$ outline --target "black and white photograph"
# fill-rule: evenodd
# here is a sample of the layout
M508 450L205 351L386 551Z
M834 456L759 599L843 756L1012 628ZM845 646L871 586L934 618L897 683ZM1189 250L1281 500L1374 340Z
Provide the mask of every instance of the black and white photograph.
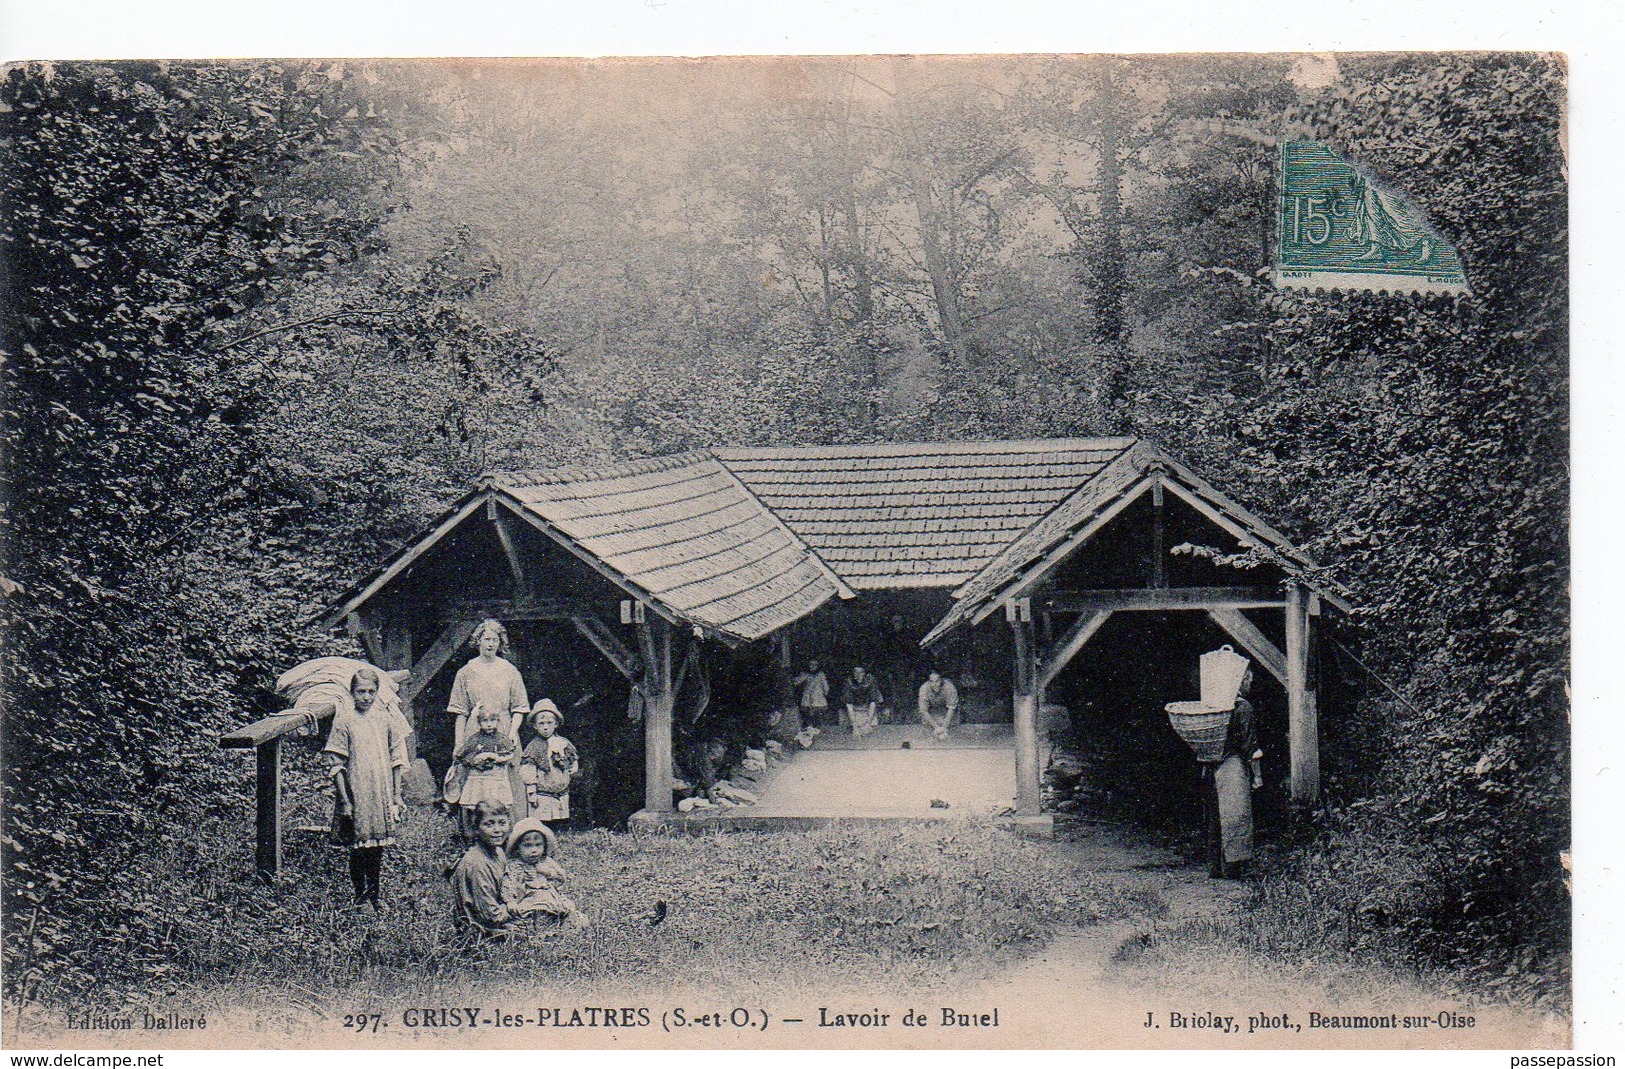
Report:
M1534 50L524 58L12 59L0 74L0 742L3 746L0 1026L10 1049L1553 1049L1575 1043L1571 738L1568 58Z

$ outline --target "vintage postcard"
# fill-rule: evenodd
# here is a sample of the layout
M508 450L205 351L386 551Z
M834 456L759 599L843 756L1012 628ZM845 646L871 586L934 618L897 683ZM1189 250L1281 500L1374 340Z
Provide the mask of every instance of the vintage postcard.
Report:
M1369 53L639 59L14 62L0 78L0 349L3 353L4 1032L10 1049L1552 1048L1571 1045L1567 61L1556 53Z

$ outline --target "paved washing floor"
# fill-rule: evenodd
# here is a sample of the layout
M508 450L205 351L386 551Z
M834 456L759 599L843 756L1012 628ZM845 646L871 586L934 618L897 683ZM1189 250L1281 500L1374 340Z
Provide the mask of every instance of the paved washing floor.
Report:
M912 739L905 750L899 740L882 749L878 733L860 741L874 744L861 749L819 746L799 753L777 771L752 811L760 817L789 813L806 816L880 815L948 818L996 815L1012 806L1016 792L1013 751L1005 739L990 740L976 746L965 743L931 746ZM931 806L933 799L948 803L947 808Z
M905 748L922 749L1001 749L1009 753L1013 746L1013 729L1010 723L955 725L946 739L938 739L921 724L908 724L882 724L862 738L855 738L846 727L825 727L817 737L813 749L817 751L838 750L896 750Z

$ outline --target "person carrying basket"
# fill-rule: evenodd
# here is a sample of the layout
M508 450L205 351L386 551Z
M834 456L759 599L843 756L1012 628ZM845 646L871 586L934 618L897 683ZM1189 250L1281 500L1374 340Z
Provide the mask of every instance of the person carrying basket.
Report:
M1262 751L1258 748L1254 708L1247 697L1254 679L1251 664L1226 646L1201 657L1202 699L1196 702L1175 702L1167 707L1171 725L1192 749L1201 765L1203 808L1203 844L1210 877L1235 879L1243 875L1254 854L1252 791L1262 786Z

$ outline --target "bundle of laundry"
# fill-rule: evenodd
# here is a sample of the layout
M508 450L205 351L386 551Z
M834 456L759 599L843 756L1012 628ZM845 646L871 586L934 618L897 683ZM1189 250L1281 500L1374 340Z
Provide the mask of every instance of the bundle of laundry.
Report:
M279 676L275 684L276 693L285 700L292 702L292 711L313 715L321 711L323 706L332 703L336 715L355 712L350 697L350 685L357 671L368 667L378 675L379 691L375 704L399 719L409 733L411 729L404 716L398 688L390 674L363 661L344 657L324 657L303 662Z
M755 793L737 785L729 780L724 779L717 782L709 793L710 799L717 804L728 805L755 805L759 797Z

